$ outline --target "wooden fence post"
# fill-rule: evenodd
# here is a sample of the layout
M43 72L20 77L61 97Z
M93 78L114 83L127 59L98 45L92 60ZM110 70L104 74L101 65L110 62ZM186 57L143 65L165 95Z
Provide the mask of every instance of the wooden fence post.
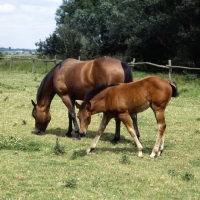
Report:
M172 69L171 60L168 60L169 74L169 81L173 80L172 79Z
M32 62L32 72L34 72L35 66L35 59L33 59Z
M46 65L46 73L47 71L47 56L45 56L46 62L45 61Z
M10 70L12 70L13 58L11 56L10 66Z
M133 68L134 71L134 64L136 59L134 57L133 60L131 63L133 65L131 65Z

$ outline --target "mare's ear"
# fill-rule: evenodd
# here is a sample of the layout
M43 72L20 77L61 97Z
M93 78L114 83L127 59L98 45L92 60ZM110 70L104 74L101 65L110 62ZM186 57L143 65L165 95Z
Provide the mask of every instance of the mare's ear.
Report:
M31 101L33 106L35 107L36 105L34 101L32 99Z
M89 110L90 110L91 106L91 103L89 101L86 105L86 109Z
M78 110L80 107L80 105L76 100L75 105Z

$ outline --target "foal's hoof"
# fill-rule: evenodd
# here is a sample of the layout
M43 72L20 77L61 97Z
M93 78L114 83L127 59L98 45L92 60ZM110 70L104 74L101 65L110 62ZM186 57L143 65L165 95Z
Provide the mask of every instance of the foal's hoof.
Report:
M86 150L86 152L87 154L91 153L94 149L95 148L90 148Z
M142 152L139 152L138 154L138 158L143 158L143 156Z

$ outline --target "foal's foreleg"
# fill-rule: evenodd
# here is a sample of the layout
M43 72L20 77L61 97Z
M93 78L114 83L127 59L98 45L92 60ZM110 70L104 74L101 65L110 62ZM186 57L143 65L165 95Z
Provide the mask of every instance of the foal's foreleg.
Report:
M100 125L97 132L94 140L93 143L92 143L90 148L88 148L86 152L87 152L87 154L91 152L93 150L94 150L99 140L101 135L105 129L107 124L109 123L110 119L111 118L107 117L104 113L103 116L103 117Z
M165 121L164 112L164 111L160 112L156 112L155 115L157 120L158 128L158 133L154 147L150 156L150 158L153 158L157 156L160 156L164 148L164 141L166 125Z

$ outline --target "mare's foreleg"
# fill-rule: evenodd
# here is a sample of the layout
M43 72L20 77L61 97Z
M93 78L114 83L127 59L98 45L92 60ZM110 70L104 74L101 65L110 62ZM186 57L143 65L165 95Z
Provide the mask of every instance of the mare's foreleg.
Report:
M68 135L71 136L70 130L71 132L72 130L72 122L73 122L75 134L75 139L80 139L79 132L79 128L78 123L76 117L75 108L74 103L75 105L75 101L72 100L74 99L69 99L71 98L67 95L63 95L65 96L61 96L61 98L63 102L67 107L68 108L69 124L69 129L67 133L66 132L67 137Z
M103 116L103 117L100 125L97 132L94 140L90 147L91 148L88 148L86 152L87 152L87 154L91 152L93 150L94 150L99 140L101 135L105 129L110 120L109 116L108 118L104 113Z
M121 113L119 117L125 125L128 131L133 138L138 150L138 157L142 157L141 158L143 157L142 152L143 147L142 146L140 142L137 137L136 133L132 124L130 116L128 113L123 113L122 115Z
M166 125L165 121L164 112L165 111L158 111L160 112L155 112L155 116L157 120L158 128L158 133L154 147L150 156L150 158L155 158L156 156L160 156L162 152L164 149L164 141Z
M68 115L69 123L68 130L66 134L67 137L72 137L72 134L71 133L73 129L72 128L72 119L69 111L68 110Z
M70 110L72 111L69 111L70 116L74 125L75 136L73 137L76 139L80 139L79 128L78 123L76 117L75 108L74 107Z

